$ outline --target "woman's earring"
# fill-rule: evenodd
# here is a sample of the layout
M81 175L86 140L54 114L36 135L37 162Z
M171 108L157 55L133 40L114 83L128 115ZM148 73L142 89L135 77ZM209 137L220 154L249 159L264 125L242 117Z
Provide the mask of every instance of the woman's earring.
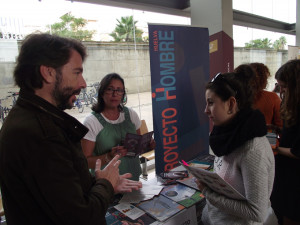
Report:
M229 109L228 114L232 114L232 111L230 110Z

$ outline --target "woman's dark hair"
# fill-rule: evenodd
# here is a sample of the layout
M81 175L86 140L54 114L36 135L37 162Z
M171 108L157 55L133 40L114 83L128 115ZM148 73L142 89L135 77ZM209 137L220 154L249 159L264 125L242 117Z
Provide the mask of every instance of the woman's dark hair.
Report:
M291 126L297 123L300 118L300 110L299 112L300 104L300 60L296 59L298 60L291 60L286 63L279 68L275 75L275 79L282 81L286 86L286 90L284 94L284 97L282 101L281 108L280 112L282 117L285 121L286 126Z
M112 73L108 74L101 80L98 93L98 102L92 106L92 110L95 112L99 113L103 111L105 107L105 103L103 97L103 96L105 93L105 91L109 86L112 80L116 79L121 81L124 87L124 93L122 97L120 105L118 107L119 111L122 111L127 101L125 85L124 80L119 74L115 73Z
M256 74L254 70L250 65L251 64L242 64L240 65L234 69L235 77L241 82L245 89L244 92L248 99L247 98L248 103L246 104L251 104L251 106L253 105L255 96L256 96L257 92L256 93L257 87L257 83L256 85L255 78Z
M71 50L77 51L81 55L83 62L86 57L86 50L82 43L76 40L57 36L48 34L29 34L25 39L22 44L19 55L17 59L17 64L14 71L14 76L15 84L19 86L22 89L26 89L33 92L35 88L36 89L42 88L43 82L43 78L40 72L40 66L42 65L52 67L58 71L63 65L67 64L70 58L71 54Z
M237 101L238 106L239 110L250 108L252 105L252 101L249 99L252 99L252 96L248 96L250 92L247 92L247 90L245 86L245 82L242 82L242 78L239 77L240 75L236 73L223 73L225 74L220 74L216 76L213 80L206 85L206 90L208 89L215 93L218 97L220 97L222 101L227 101L230 97L234 97Z

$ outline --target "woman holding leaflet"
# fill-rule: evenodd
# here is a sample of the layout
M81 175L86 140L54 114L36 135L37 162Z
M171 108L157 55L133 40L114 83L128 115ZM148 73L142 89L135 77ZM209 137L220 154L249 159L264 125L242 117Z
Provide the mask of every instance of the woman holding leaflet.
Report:
M246 82L241 82L242 76L237 73L228 73L226 74L218 74L206 85L206 105L205 112L213 123L213 128L209 138L209 143L212 150L216 156L214 164L214 171L228 183L246 198L246 200L239 200L233 199L214 191L203 183L198 182L198 186L205 196L207 203L202 214L202 220L205 225L228 224L239 224L244 225L263 224L267 217L270 207L270 203L269 199L272 189L274 177L274 156L270 145L266 137L267 131L265 120L263 115L260 111L251 109L253 97L249 96L248 87L245 87Z

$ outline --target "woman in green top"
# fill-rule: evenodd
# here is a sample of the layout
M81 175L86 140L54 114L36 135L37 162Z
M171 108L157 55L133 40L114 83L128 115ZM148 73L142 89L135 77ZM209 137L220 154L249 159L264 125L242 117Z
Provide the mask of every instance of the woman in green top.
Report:
M92 107L93 112L85 118L83 124L90 130L82 140L82 145L83 151L88 161L89 168L95 168L95 163L97 159L101 159L102 165L106 164L117 154L121 155L121 163L119 167L120 174L131 173L133 180L139 180L139 176L141 175L141 170L139 157L130 157L126 156L128 150L124 148L123 143L126 133L135 133L140 134L140 130L141 122L136 112L133 110L124 106L126 103L126 95L123 77L115 73L112 73L105 76L100 83L100 87L98 93L98 103Z

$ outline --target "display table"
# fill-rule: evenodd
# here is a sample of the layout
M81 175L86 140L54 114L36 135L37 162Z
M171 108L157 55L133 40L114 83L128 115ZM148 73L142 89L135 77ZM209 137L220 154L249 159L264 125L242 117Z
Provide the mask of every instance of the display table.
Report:
M172 185L163 185L163 181L160 177L156 177L148 180L141 180L143 187L151 187L154 189L159 186L161 186L162 190L159 194L148 200L137 203L132 203L122 202L122 197L115 202L109 209L106 218L107 224L122 224L126 222L129 224L133 223L136 224L144 224L159 225L163 224L168 225L178 224L182 225L195 224L201 224L201 216L202 210L205 204L205 199L199 200L194 200L188 196L184 197L187 199L181 201L182 204L177 203L170 198L165 197L167 193L176 193L176 191L169 190L169 188L176 188L176 185L183 185L179 183ZM141 195L141 192L134 192L128 194L135 197ZM186 205L190 198L193 202ZM183 194L180 190L177 194ZM123 197L127 196L125 194Z
M182 166L178 166L169 173L162 174L163 180L160 176L156 176L148 180L141 180L143 186L140 190L125 194L112 205L108 210L106 217L107 224L148 224L155 225L159 224L174 225L172 224L187 225L202 224L201 219L202 211L206 202L204 197L198 189L198 185L196 183L196 178L190 174L186 177L186 169ZM212 155L202 155L188 162L190 166L201 168L206 170L210 170L213 168L214 156ZM177 180L169 180L172 178L177 178Z

